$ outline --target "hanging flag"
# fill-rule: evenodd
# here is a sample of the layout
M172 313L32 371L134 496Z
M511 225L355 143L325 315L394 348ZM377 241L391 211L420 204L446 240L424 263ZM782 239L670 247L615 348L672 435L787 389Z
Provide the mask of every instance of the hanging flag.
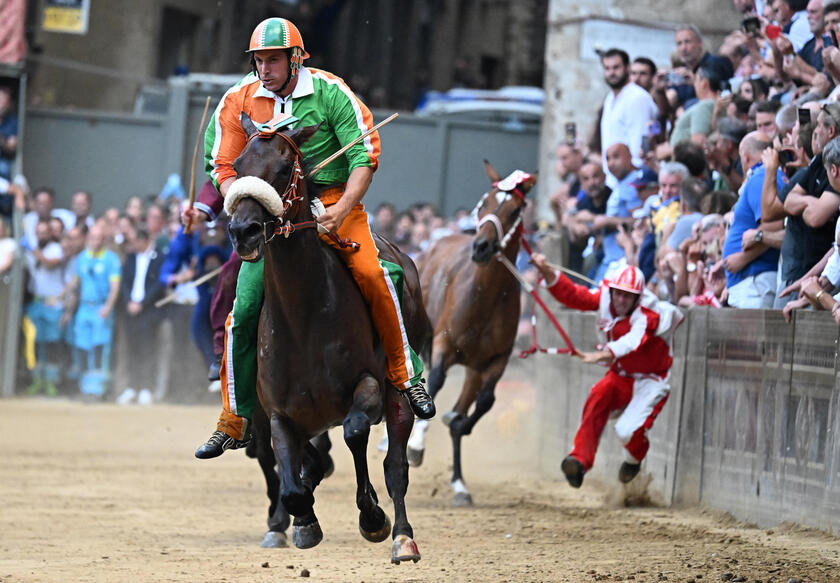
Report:
M25 57L26 47L24 37L24 30L26 7L26 0L5 0L0 2L0 63L14 64L22 62Z

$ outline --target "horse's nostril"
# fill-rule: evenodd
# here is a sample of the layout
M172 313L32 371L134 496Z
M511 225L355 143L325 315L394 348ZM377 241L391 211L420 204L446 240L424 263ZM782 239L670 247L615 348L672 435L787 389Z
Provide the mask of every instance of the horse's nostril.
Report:
M231 236L236 239L241 241L245 241L260 235L262 231L261 226L257 223L251 223L243 224L241 223L231 224L229 228Z
M250 223L245 229L243 234L245 238L249 239L260 236L262 233L262 229L260 225L255 223Z

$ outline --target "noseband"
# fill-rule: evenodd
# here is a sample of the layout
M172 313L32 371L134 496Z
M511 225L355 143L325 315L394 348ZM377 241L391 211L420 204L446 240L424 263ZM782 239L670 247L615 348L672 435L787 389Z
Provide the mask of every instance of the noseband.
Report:
M246 146L255 138L270 139L276 135L284 139L294 153L294 160L288 183L280 196L283 207L283 213L271 220L263 222L264 239L267 244L277 235L281 235L287 238L298 229L313 228L317 226L316 221L307 221L295 224L283 218L291 207L304 198L299 193L301 183L304 178L301 163L303 156L301 151L297 144L287 135L273 130L261 130L253 134L247 139ZM294 214L298 213L296 208Z
M483 216L479 221L476 228L477 233L485 223L491 223L495 229L497 238L500 242L499 252L503 251L515 234L519 232L522 220L521 213L516 219L506 233L497 214L494 211ZM525 194L518 186L509 191L504 191L500 190L499 192L504 192L508 195L513 194L519 197L522 202L525 203ZM483 195L473 212L476 216L481 207L489 196L489 192Z
M300 185L304 178L301 162L303 158L303 154L297 144L286 134L279 133L274 130L256 132L249 137L246 144L256 137L263 139L269 139L276 135L284 139L293 151L295 156L288 184L280 196L283 206L283 213L271 220L263 222L263 233L265 243L269 243L278 235L287 238L296 231L313 228L317 230L320 226L317 221L313 220L294 223L284 218L289 209L294 205L298 205L303 198L300 192ZM320 231L325 233L338 245L342 248L358 249L361 244L350 239L341 239L336 233L327 231L323 227ZM300 210L295 206L294 215Z

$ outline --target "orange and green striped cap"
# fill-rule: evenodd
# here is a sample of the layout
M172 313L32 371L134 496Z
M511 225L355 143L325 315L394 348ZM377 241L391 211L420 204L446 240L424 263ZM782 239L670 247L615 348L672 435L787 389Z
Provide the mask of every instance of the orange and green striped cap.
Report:
M276 49L292 49L290 56L291 75L295 75L302 65L302 61L310 56L304 48L302 37L298 29L293 23L286 19L278 17L271 17L258 24L251 35L248 52Z

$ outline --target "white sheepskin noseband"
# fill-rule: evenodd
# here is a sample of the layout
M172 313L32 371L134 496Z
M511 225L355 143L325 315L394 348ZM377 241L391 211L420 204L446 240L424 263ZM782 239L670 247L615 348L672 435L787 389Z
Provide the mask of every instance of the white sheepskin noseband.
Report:
M281 216L284 211L284 206L280 196L276 189L264 180L254 176L247 176L236 179L230 186L224 199L224 208L228 215L232 215L241 199L249 197L256 199L270 213L275 216Z

